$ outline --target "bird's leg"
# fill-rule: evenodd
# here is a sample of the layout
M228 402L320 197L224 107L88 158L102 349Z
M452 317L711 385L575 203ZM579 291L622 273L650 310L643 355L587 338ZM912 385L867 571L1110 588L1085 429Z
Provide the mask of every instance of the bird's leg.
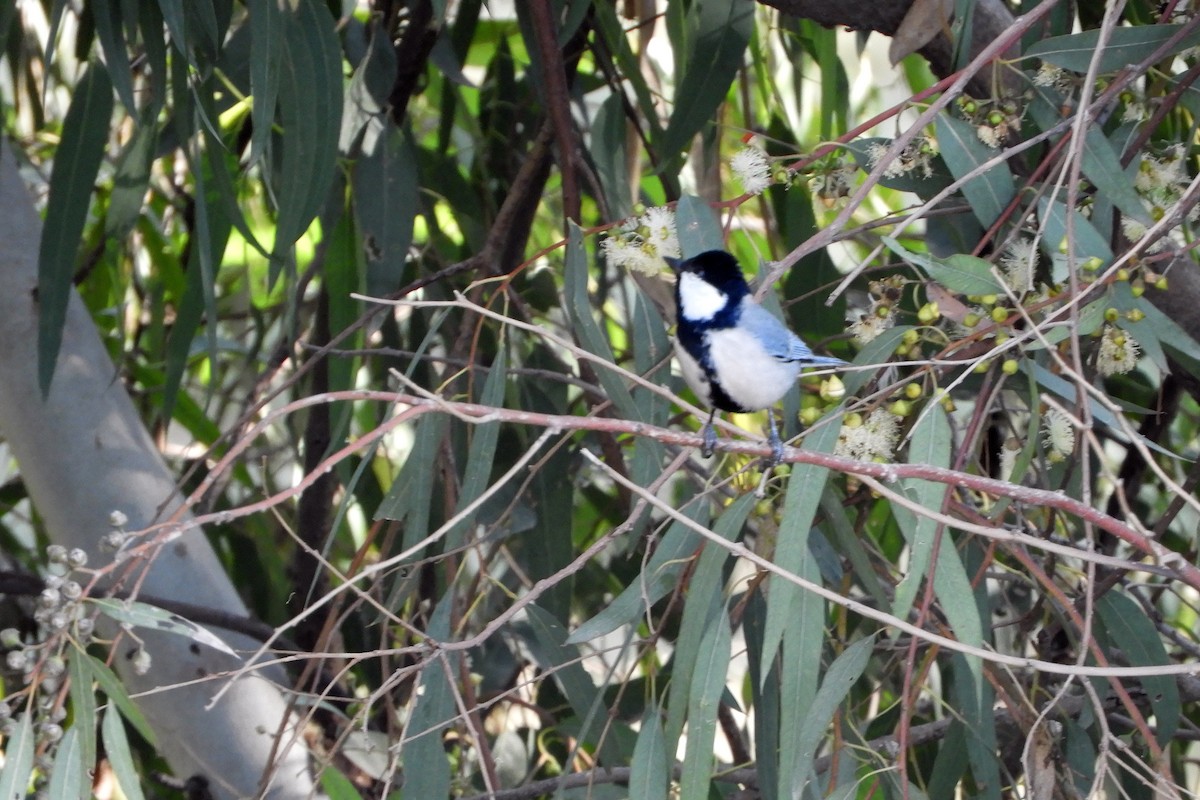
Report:
M701 449L701 453L704 458L708 458L712 456L715 450L717 443L717 438L713 422L715 414L715 409L712 409L702 431L703 441Z
M768 469L772 469L778 465L783 459L784 451L784 445L779 435L773 412L771 409L767 409L769 424L769 440L772 450L772 454L768 464Z

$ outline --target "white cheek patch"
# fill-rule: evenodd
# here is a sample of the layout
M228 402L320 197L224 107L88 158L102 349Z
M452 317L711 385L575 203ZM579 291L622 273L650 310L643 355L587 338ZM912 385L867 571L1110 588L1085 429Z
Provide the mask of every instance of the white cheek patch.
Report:
M686 319L699 322L710 320L727 305L727 295L692 273L684 272L680 275L679 294L681 305L681 314Z

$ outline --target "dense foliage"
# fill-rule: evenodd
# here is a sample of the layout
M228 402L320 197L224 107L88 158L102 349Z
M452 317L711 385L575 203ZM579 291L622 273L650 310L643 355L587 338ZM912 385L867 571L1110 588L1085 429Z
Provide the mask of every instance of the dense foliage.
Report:
M38 377L51 387L68 296L77 289L204 528L261 624L243 623L288 663L323 785L332 797L857 797L1174 796L1196 788L1197 555L1200 353L1194 244L1200 17L1140 1L1097 9L1030 1L998 38L956 50L954 70L936 76L918 52L889 67L876 37L823 27L750 2L533 2L508 16L479 2L96 1L0 3L5 130L43 207ZM31 752L0 773L7 790L93 766L99 736L122 784L159 768L148 725L111 676L88 613L148 626L157 601L51 604L44 596L113 556L50 550L17 475L3 488L10 592L41 592L41 615L12 604L5 732ZM729 249L760 281L760 295L819 351L854 362L849 370L805 376L777 410L792 447L779 470L764 470L766 412L726 419L714 459L696 453L703 416L671 361L671 280L662 258L716 248ZM953 41L972 42L969 11L944 28ZM108 553L139 540L116 519ZM199 642L209 635L172 617L157 622ZM233 623L192 608L191 619L218 630ZM119 707L98 721L93 687Z

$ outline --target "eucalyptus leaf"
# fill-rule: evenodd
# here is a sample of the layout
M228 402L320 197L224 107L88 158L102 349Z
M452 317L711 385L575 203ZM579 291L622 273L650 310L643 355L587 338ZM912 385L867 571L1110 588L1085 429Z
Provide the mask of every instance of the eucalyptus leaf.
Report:
M711 616L701 643L692 678L688 705L687 746L684 758L680 796L686 798L701 798L707 796L711 780L714 761L713 750L717 728L718 708L725 690L725 683L730 661L731 633L728 617L723 612Z
M1000 151L991 149L980 141L972 124L944 113L936 117L936 131L942 158L956 179L961 179L984 164L996 158ZM974 214L985 229L994 223L1015 196L1015 182L1007 163L1000 161L979 175L967 180L960 189L968 201Z
M48 797L63 800L70 798L79 798L85 800L91 796L92 781L87 773L92 767L94 762L85 762L80 732L76 725L72 725L66 730L55 751L53 764L49 772L49 780L46 790ZM88 734L94 737L94 731Z
M1103 49L1098 48L1102 32L1097 28L1072 34L1045 38L1028 48L1024 54L1024 58L1036 58L1075 72L1086 73L1095 59L1098 73L1113 72L1128 65L1137 63L1148 57L1183 29L1185 25L1140 25L1131 27L1119 27L1112 29ZM1200 44L1200 30L1193 30L1174 44L1161 58L1165 58Z
M670 776L669 761L665 748L661 720L656 708L651 707L643 717L640 731L633 755L629 784L630 797L636 797L645 800L667 800Z
M797 744L797 755L794 771L789 775L780 776L791 785L785 797L799 797L808 781L817 747L826 734L834 714L864 671L873 649L874 637L870 636L859 640L847 647L828 668L812 703L804 712L802 725Z
M66 117L49 184L49 194L39 253L38 286L38 377L42 395L48 395L60 349L69 300L72 295L76 260L94 185L104 151L114 106L112 84L102 63L92 62L76 86Z
M177 614L141 601L104 598L86 598L84 602L94 607L103 614L121 623L179 635L217 650L240 660L236 652L222 640L210 631Z
M689 31L683 67L677 78L675 106L663 137L662 150L666 157L673 158L688 145L692 137L711 121L742 66L746 47L753 32L755 4L749 0L723 0L723 2L695 2L689 7L686 21Z
M1162 642L1155 623L1133 599L1117 591L1108 591L1096 600L1096 615L1107 630L1109 642L1123 654L1130 664L1137 666L1162 666L1172 662ZM1156 722L1155 735L1159 744L1165 746L1174 736L1180 725L1181 711L1179 688L1174 677L1162 675L1149 675L1139 678L1151 704Z
M7 800L17 800L26 796L32 774L34 753L37 743L33 732L29 714L23 713L18 718L15 728L6 738L4 745L4 763L0 773L0 798Z
M104 713L101 728L102 739L106 756L112 768L124 797L128 800L143 800L144 796L141 790L141 779L135 765L121 716L115 707L111 706Z

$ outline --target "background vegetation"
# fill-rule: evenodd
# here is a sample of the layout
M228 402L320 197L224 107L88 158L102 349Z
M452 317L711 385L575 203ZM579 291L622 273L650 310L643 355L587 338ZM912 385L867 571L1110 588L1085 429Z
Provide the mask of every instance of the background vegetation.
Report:
M305 796L309 785L269 760L248 767L269 777L257 790L194 768L155 736L169 726L105 666L154 677L167 652L137 634L155 626L194 648L218 648L233 629L287 666L278 674L322 789L333 797L988 797L1183 796L1197 790L1197 485L1200 289L1193 257L1200 22L1186 3L1016 3L931 3L707 2L414 2L0 1L0 88L7 142L43 216L36 290L2 287L37 309L36 358L14 365L52 393L73 335L68 308L78 292L140 417L171 466L193 517L131 521L108 508L76 552L44 521L55 498L31 496L22 462L4 486L6 756L0 795L89 796L93 770L126 793ZM671 292L658 255L727 247L760 279L760 294L819 350L854 362L843 374L804 377L780 409L792 445L781 469L763 473L765 413L727 419L716 458L697 456L701 414L670 361ZM205 607L188 590L121 603L176 532L201 526L251 616ZM220 696L237 669L207 675L202 691ZM124 625L93 636L96 616Z

